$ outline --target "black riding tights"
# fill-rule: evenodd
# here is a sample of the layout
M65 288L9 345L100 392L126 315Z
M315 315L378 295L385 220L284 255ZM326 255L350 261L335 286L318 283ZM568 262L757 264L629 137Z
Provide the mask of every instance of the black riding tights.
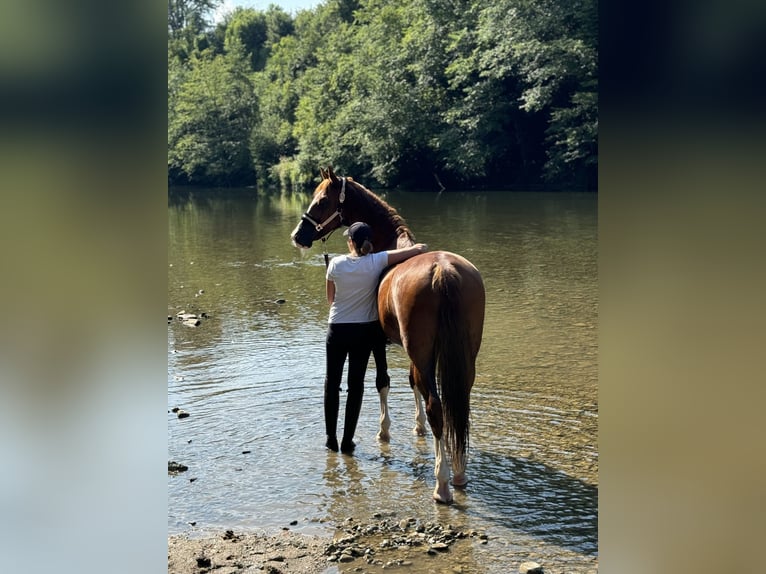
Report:
M324 390L324 411L328 445L337 444L337 423L339 408L339 395L344 365L347 355L349 360L348 373L348 393L346 404L343 437L341 444L341 451L350 452L354 449L353 440L361 408L364 389L364 378L373 344L381 331L378 321L370 323L345 323L329 324L326 341L326 374Z

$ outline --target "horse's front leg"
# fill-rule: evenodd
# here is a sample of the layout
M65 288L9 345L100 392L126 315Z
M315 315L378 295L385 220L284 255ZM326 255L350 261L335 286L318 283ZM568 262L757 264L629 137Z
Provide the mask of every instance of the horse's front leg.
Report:
M425 422L426 424L426 415L424 407L423 398L415 382L413 374L414 366L411 365L409 378L411 387L413 391L415 403L415 426L412 431L414 435L421 436L425 436L426 432Z
M387 372L386 345L386 341L385 336L381 336L379 341L376 341L372 350L376 366L376 387L379 393L380 407L380 429L377 435L377 439L383 442L390 442L390 429L391 423L388 404L388 397L390 389L390 378Z

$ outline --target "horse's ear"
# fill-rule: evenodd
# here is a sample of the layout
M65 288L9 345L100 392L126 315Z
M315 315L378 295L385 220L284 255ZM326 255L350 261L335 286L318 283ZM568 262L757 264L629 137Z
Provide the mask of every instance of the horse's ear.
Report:
M338 181L338 179L334 172L332 167L330 166L328 166L328 176L331 181L336 182Z
M324 169L320 167L320 176L322 180L327 179L329 177L327 173Z

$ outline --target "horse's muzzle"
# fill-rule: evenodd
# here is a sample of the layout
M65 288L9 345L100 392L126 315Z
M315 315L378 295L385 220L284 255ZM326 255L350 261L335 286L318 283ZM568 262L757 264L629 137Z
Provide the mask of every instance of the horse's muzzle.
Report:
M291 238L293 245L299 248L309 249L313 243L313 238L315 231L315 229L304 221L301 221L291 234Z

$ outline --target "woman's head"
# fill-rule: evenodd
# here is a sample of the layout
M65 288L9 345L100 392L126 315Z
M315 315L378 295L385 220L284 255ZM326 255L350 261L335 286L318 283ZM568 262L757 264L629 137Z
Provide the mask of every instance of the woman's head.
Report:
M372 234L372 230L369 225L363 222L355 222L344 233L344 235L348 236L349 244L358 255L367 255L373 251L373 246L371 242Z

